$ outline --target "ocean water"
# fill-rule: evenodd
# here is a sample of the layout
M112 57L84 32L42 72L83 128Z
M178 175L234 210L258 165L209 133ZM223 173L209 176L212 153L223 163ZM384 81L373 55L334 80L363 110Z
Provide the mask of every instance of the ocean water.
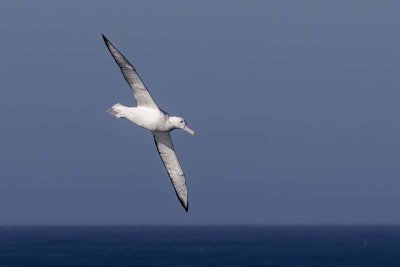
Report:
M400 266L400 226L95 226L63 227L59 226L43 227L0 227L0 267L94 266L120 267L135 266L267 266L286 267L315 266L328 267L332 266L345 267L370 267Z

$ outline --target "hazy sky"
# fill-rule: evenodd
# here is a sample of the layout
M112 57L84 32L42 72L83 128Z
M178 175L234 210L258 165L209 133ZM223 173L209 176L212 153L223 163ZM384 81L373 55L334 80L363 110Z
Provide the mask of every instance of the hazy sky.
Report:
M399 205L400 201L400 68L399 1L274 1L91 1L9 1L0 3L0 167L0 224L150 224L288 223L400 223ZM105 113L106 109L117 102L133 106L133 95L100 37L102 32L136 67L159 105L171 114L183 116L198 134L194 137L182 131L174 131L172 136L187 178L190 208L188 213L181 207L158 155L150 133L124 120L114 118Z

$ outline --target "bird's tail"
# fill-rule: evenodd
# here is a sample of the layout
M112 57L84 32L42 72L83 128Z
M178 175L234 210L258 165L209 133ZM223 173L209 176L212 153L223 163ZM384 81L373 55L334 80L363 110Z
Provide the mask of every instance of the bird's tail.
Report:
M109 108L106 112L118 118L124 117L123 115L123 111L125 107L122 105L118 103Z

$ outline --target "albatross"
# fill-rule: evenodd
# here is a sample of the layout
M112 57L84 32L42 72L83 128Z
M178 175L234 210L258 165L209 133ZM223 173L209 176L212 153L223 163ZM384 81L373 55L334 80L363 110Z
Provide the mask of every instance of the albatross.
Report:
M159 108L141 79L133 65L118 51L104 35L102 35L105 43L107 47L120 69L125 79L131 88L136 102L136 107L127 107L118 103L109 108L107 112L118 118L124 118L152 132L157 150L170 178L178 198L185 210L188 211L188 195L186 185L185 176L176 154L169 132L176 129L181 129L195 136L195 132L187 125L185 120L181 117L175 116L171 116Z

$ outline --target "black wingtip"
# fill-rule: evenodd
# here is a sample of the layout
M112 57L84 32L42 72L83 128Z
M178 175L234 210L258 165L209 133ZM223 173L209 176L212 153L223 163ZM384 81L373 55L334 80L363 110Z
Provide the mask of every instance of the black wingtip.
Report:
M106 38L104 34L102 34L102 37L105 43L109 43L108 39Z
M179 201L184 209L185 209L186 212L188 212L189 206L189 202L187 201L186 203L180 198L178 194L177 195L177 196L179 200Z
M189 204L187 201L186 206L182 201L181 203L187 213L189 208Z

